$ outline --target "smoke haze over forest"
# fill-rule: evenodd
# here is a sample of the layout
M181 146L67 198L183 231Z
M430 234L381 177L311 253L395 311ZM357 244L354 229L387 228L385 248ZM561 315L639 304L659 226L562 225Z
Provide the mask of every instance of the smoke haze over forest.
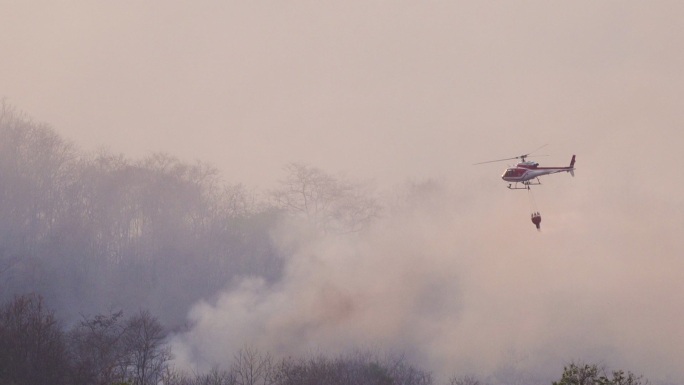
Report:
M177 366L205 371L248 345L283 357L321 351L335 355L364 347L402 354L442 377L465 372L496 381L550 382L566 362L581 360L625 368L656 381L683 382L684 330L683 187L677 156L684 138L683 5L678 2L477 2L417 3L351 2L331 4L164 2L93 4L83 1L61 4L48 1L10 4L0 17L0 47L5 58L0 76L0 96L5 97L0 143L1 230L0 295L3 301L30 290L44 295L68 323L99 312L149 310L175 332L171 340ZM471 166L477 162L519 155L548 143L535 159L543 165L564 166L577 154L576 175L549 175L533 190L534 204L544 218L538 233L530 222L531 199L526 191L508 191L499 176L506 163ZM307 211L286 191L305 176L319 178L321 210Z

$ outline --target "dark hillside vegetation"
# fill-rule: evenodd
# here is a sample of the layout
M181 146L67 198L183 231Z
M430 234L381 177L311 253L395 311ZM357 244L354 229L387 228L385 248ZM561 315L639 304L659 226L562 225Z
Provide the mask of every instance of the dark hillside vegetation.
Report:
M96 314L114 309L134 310L148 308L168 323L182 322L191 304L203 297L210 296L236 276L257 275L273 281L278 277L282 263L271 243L269 232L276 222L279 210L258 203L254 195L241 184L223 184L215 168L202 164L186 164L169 155L155 154L139 161L108 153L85 154L63 139L47 126L35 122L4 103L0 112L0 300L7 301L16 295L31 292L39 293L68 320L74 320L81 314Z
M0 385L7 385L217 385L309 385L319 384L340 385L432 385L436 383L431 373L411 364L402 356L385 356L362 351L334 357L319 354L306 357L277 358L249 347L241 349L232 357L226 357L224 368L216 368L204 373L195 371L191 373L174 368L168 340L168 332L154 316L147 311L140 311L129 316L119 312L83 318L70 329L65 329L38 295L24 295L0 306ZM572 363L565 367L560 379L552 385L639 385L649 383L630 372L619 370L610 372L597 365ZM468 375L454 376L447 380L446 385L486 385L490 383ZM503 379L503 383L520 383Z
M57 313L72 322L82 314L97 314L115 309L131 312L143 308L152 310L167 324L182 324L191 304L203 298L209 298L238 277L255 275L273 283L281 274L283 260L271 237L271 232L283 217L300 218L323 232L352 233L367 225L379 212L379 205L365 193L364 186L331 176L316 168L294 163L285 167L286 176L280 187L261 196L242 185L225 183L216 168L202 163L187 164L168 154L155 154L137 161L103 151L95 154L83 153L48 126L34 122L24 114L3 102L0 112L0 300L6 301L22 293L38 293L55 306Z

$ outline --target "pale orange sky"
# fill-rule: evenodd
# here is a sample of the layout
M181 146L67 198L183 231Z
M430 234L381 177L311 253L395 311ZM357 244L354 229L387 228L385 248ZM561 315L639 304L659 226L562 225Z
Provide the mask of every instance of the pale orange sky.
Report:
M204 160L224 170L228 180L260 185L273 180L287 161L302 161L332 171L396 181L409 176L473 174L465 166L476 160L511 156L549 142L555 145L549 149L563 164L572 152L609 151L624 139L627 146L641 143L643 134L655 146L645 148L651 158L681 133L682 41L681 2L542 2L383 2L211 2L149 1L145 2L31 1L6 3L0 16L0 46L3 56L0 78L1 95L42 123L47 122L67 138L90 150L103 146L138 158L156 151L168 152L189 161ZM626 134L638 140L615 138Z
M569 308L596 314L540 327L541 334L527 340L523 332L516 346L533 346L543 351L548 344L577 343L567 353L574 359L584 353L578 335L621 353L614 359L627 370L684 379L680 359L684 355L682 262L684 218L681 147L684 140L684 3L679 1L354 1L332 2L302 1L150 1L2 1L0 20L0 96L89 152L102 147L137 158L159 151L216 165L228 182L242 182L258 188L270 187L281 175L283 164L297 161L389 186L407 179L444 178L469 198L457 230L473 234L458 237L481 262L467 268L485 283L472 283L474 320L504 314L513 320L501 333L519 334L523 323L501 295L516 286L513 300L523 303L532 295L528 312L556 321L554 300L570 301L579 292L583 301ZM499 177L506 163L472 167L471 163L517 155L545 144L543 164L564 165L577 153L577 176L557 175L546 178L535 196L544 216L541 235L528 222L527 197L506 190ZM510 273L492 277L485 273L493 267ZM587 323L598 325L596 330L584 331ZM388 249L373 242L369 250ZM449 350L435 347L433 355Z

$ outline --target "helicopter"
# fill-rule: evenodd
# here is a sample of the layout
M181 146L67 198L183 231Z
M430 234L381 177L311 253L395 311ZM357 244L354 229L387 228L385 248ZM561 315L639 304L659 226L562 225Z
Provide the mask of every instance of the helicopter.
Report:
M575 155L572 156L569 166L547 167L540 167L539 163L525 160L530 154L546 146L546 144L529 153L514 157L476 163L474 165L504 161L516 159L522 160L514 166L506 169L502 176L503 181L510 182L507 187L514 190L516 189L529 190L531 185L541 185L539 178L540 176L563 172L569 172L574 178L574 173ZM522 188L517 184L522 184Z

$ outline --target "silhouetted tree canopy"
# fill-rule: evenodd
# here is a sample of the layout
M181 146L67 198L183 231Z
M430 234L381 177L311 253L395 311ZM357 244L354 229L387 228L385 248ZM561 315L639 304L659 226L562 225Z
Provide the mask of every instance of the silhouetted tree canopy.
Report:
M166 321L182 323L191 303L213 294L238 275L257 275L274 281L280 274L281 262L269 235L278 218L278 211L259 202L255 194L240 184L225 184L215 168L201 163L187 164L168 154L155 154L138 161L105 152L85 155L45 125L34 123L25 115L3 102L0 108L0 300L10 300L13 295L36 291L56 305L59 313L75 320L79 314L103 313L114 307L130 310L149 308Z

